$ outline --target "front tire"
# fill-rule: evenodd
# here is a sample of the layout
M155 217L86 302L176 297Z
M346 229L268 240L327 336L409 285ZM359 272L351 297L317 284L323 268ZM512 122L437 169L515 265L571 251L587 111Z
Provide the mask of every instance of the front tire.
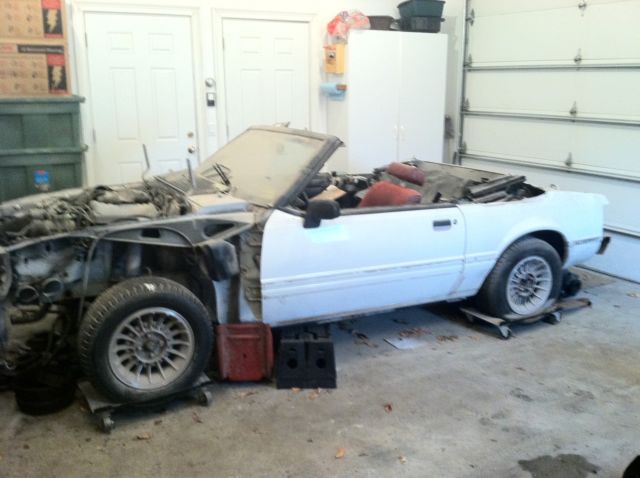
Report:
M117 284L100 295L90 307L80 326L78 337L78 353L83 370L97 389L111 400L122 402L153 400L184 390L193 384L204 370L212 350L213 338L212 324L206 308L198 298L184 286L168 279L157 277L139 277Z
M514 243L504 252L485 281L476 299L479 306L484 312L495 317L508 318L523 318L530 317L540 314L559 297L562 281L562 262L556 250L546 242L536 238L528 237Z

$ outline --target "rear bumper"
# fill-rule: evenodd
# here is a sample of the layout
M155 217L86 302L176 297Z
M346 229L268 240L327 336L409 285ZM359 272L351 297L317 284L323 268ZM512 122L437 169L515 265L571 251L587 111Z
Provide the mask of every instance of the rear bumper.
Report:
M597 252L597 254L601 255L604 254L609 245L611 241L611 236L604 236L602 240L601 241L600 246Z

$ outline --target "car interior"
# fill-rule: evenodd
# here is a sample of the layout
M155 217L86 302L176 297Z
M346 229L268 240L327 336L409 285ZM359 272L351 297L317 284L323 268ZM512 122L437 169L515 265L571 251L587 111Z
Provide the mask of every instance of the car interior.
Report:
M342 174L323 172L317 174L309 183L292 206L305 211L310 201L329 200L337 201L341 209L388 208L422 205L453 204L469 202L482 203L514 201L543 194L542 190L525 183L526 178L470 169L452 165L417 160L402 163L394 162L383 168L379 168L368 174Z

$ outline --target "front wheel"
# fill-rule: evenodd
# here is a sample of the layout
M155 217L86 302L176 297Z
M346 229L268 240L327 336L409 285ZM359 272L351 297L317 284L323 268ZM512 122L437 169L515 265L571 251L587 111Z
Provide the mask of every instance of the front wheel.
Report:
M562 262L556 250L545 241L536 238L528 237L516 242L509 247L498 260L494 268L485 281L477 297L478 304L483 311L496 317L507 318L531 317L541 313L553 303L559 296L562 283Z
M183 286L168 279L156 277L139 277L122 282L112 287L99 296L89 309L81 324L78 335L78 349L80 361L85 372L96 388L111 400L127 402L157 399L184 390L193 384L204 370L211 352L213 340L212 324L206 309L196 296Z

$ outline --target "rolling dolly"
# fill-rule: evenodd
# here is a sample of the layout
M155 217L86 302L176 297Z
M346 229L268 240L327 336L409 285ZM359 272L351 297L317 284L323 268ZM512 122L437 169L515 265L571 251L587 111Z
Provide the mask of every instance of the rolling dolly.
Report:
M527 324L543 321L552 324L556 324L561 321L563 313L572 311L591 306L591 300L584 298L577 299L564 299L557 302L542 313L531 317L515 318L498 318L483 313L472 307L460 307L459 309L466 317L471 322L479 321L493 326L497 328L502 338L506 340L512 336L511 325L516 323L521 324Z
M213 399L210 389L213 382L210 378L203 374L194 385L184 390L159 399L136 402L112 402L103 396L87 381L79 383L78 387L84 397L90 412L98 427L103 433L110 433L115 427L114 415L144 411L151 412L160 410L167 405L175 400L188 399L194 400L199 404L203 406L208 406L212 403Z

